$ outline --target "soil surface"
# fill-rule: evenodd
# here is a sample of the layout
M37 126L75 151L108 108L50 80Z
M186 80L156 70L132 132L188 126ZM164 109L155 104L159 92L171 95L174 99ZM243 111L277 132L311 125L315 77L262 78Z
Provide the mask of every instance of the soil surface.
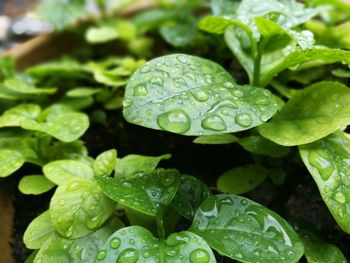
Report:
M103 126L98 124L92 124L83 139L86 143L91 156L95 156L107 149L117 148L119 158L129 154L160 155L166 153L172 153L172 159L161 162L160 167L175 167L183 173L193 175L202 179L216 192L215 185L217 177L225 171L234 167L251 163L253 159L249 153L242 150L238 144L223 145L219 146L198 145L192 143L193 137L186 137L164 132L147 129L126 123L121 117L121 112L116 112L110 117L109 126L114 129L107 129ZM275 211L297 228L306 229L314 232L327 241L336 244L350 260L350 237L340 230L321 199L316 185L308 172L303 166L296 152L291 151L290 157L285 165L286 181L280 186L276 186L268 179L254 190L245 196ZM21 194L16 189L15 196L14 244L14 257L18 263L23 262L30 252L24 246L22 240L24 231L31 220L48 208L50 197L53 191L40 196L28 196ZM226 258L218 256L218 263L235 262ZM190 223L186 221L182 221L178 229L185 229ZM30 169L35 169L35 167L26 167L26 172Z

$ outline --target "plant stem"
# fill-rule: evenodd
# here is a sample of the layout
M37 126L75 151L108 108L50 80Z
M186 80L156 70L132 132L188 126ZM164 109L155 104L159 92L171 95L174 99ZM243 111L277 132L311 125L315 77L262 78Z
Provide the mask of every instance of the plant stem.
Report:
M162 209L157 213L156 217L156 221L157 225L158 236L160 240L165 240L166 236L165 234L164 221L163 215L163 211Z
M262 56L267 42L268 42L269 38L263 38L259 44L259 46L257 50L255 59L254 60L254 65L253 82L253 86L259 87L260 85L260 81Z

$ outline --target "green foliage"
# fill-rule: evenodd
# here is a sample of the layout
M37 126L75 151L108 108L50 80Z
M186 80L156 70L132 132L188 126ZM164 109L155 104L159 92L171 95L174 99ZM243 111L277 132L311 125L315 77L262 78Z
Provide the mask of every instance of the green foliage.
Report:
M46 192L52 189L55 185L54 183L53 183L44 176L42 175L28 175L30 176L26 176L22 177L19 183L18 187L21 192L25 194L29 194L38 195Z

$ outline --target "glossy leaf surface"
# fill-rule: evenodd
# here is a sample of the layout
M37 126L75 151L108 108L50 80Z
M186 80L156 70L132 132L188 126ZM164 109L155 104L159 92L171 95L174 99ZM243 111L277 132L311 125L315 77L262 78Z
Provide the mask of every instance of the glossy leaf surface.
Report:
M68 180L77 177L89 179L93 178L93 171L91 167L81 162L73 160L57 160L59 161L54 161L47 164L43 167L43 171L46 177L51 181L58 185L63 184Z
M277 103L271 93L266 90L247 86L243 87L236 85L230 74L219 65L203 58L181 54L175 54L154 59L139 68L128 83L125 93L123 115L129 122L150 128L186 135L206 135L227 133L244 130L257 126L268 120L277 111Z
M327 137L313 143L305 145L299 147L301 156L305 164L315 181L320 191L322 197L337 223L345 232L350 233L350 219L347 215L350 208L350 192L349 188L350 182L350 173L349 169L350 159L350 139L341 132L337 132Z
M24 164L25 160L24 156L19 152L15 150L5 149L0 149L0 178L2 177L6 177L10 175L16 171Z
M216 262L214 255L207 243L200 237L191 232L185 231L170 235L164 243L160 243L147 229L137 226L133 226L121 229L116 232L108 239L103 248L97 255L97 262L103 262L107 263L112 262L134 262L160 262L179 263L183 262L202 263L200 262L212 263Z
M29 194L38 195L46 192L53 188L56 185L53 183L44 176L42 175L28 175L30 176L26 176L22 177L19 183L18 187L21 192L25 194Z
M289 146L310 143L322 138L339 129L346 127L350 122L350 109L348 106L350 103L350 89L344 85L336 82L321 82L310 86L299 92L289 100L281 111L269 122L259 127L260 134L270 140L282 145Z
M209 135L197 137L193 142L193 143L200 144L228 144L236 142L240 141L239 140L238 138L231 134L222 134L218 135Z
M160 209L169 204L174 197L180 183L180 173L174 169L158 169L150 174L138 173L127 178L120 176L116 176L115 178L103 177L95 177L100 186L104 194L113 200L125 206L136 210L151 216L155 216Z
M202 203L194 218L193 224L189 230L200 236L207 241L209 245L221 254L236 260L246 262L260 262L264 263L273 262L297 262L299 258L303 255L303 245L298 236L290 225L283 219L275 213L260 205L246 198L233 195L218 195L208 199Z
M282 157L286 155L290 152L290 148L282 146L275 143L265 138L258 135L252 135L254 136L250 136L240 139L238 143L246 150L253 153L266 156L275 157L275 158Z
M97 157L93 164L94 175L97 176L107 176L111 174L115 168L115 166L117 158L117 151L113 149L104 152L97 156Z
M27 248L32 249L38 249L55 233L55 229L51 222L50 215L49 211L46 211L40 215L33 220L29 225L25 231L23 239L25 244Z
M220 191L224 193L238 194L242 194L251 191L264 181L268 174L267 169L259 165L246 165L248 166L237 167L233 169L227 171L220 176L217 181L217 186Z
M105 196L93 180L88 180L77 177L69 180L59 186L52 198L50 204L50 213L52 222L57 232L66 238L71 239L83 237L91 233L100 227L111 215L115 209L115 203Z

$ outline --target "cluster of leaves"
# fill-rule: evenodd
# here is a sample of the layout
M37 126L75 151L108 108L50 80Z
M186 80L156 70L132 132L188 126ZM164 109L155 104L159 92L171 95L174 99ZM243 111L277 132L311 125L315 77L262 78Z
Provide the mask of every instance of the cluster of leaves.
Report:
M95 1L102 14L101 19L89 21L78 34L89 44L88 50L81 49L75 55L31 67L24 72L15 72L12 59L0 58L0 177L6 177L18 171L26 162L34 164L38 173L23 175L18 188L24 194L41 194L56 188L47 211L35 218L25 231L24 240L27 247L35 250L26 262L190 262L195 263L216 262L214 252L241 262L297 262L304 254L308 262L347 262L342 252L335 246L304 230L297 231L276 213L238 194L246 194L268 178L276 185L282 185L285 179L284 162L297 154L311 174L331 214L344 232L350 233L349 209L350 195L349 184L350 137L345 130L350 121L350 91L346 84L349 74L350 56L348 39L338 31L348 32L349 7L341 1L311 0L303 4L290 0L265 0L159 1L158 7L140 13L131 19L115 18L107 14L107 1ZM157 157L134 155L117 158L116 150L105 151L95 158L90 157L81 138L93 120L108 126L106 111L122 109L126 121L149 128L195 137L193 142L199 144L238 144L253 156L254 163L229 169L217 179L217 189L224 194L213 195L206 184L195 177L182 174L176 169L157 168L159 161L170 158L169 153ZM69 5L59 1L47 0L36 11L40 16L49 20L57 30L72 29L71 22L88 14L85 0L71 0ZM131 55L122 57L110 56L99 59L104 48L111 43ZM215 57L216 61L184 53L204 54L209 46L214 48L209 57ZM227 66L227 53L216 56L221 51L234 53ZM154 58L152 46L160 47L156 54L167 54ZM236 70L246 72L247 78L238 77ZM115 1L118 7L133 1ZM189 221L190 227L178 226Z

